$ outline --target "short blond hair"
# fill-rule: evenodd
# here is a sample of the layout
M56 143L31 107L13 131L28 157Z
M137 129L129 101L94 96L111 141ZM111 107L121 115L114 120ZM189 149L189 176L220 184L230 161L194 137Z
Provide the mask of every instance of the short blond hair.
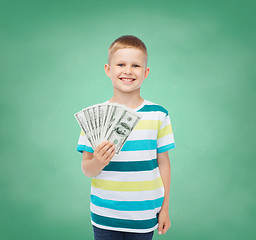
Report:
M129 48L136 48L141 50L144 54L146 58L146 64L145 69L147 66L147 57L148 59L147 49L143 41L136 37L132 35L125 35L118 38L110 45L108 55L108 64L110 65L112 57L114 54L118 49Z

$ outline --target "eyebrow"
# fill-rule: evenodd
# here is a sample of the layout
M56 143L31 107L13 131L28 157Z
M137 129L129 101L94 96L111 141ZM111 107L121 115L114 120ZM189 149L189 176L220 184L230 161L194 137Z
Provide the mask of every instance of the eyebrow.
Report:
M143 63L136 62L131 63L134 64L141 65ZM125 62L125 60L118 60L116 61L117 63L121 62Z

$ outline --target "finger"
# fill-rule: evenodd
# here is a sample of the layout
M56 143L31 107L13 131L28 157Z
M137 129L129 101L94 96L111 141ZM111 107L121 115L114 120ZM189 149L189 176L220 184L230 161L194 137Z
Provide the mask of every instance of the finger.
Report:
M113 148L113 143L111 142L109 142L103 149L105 154L106 150L107 152L112 146Z
M109 144L110 144L110 142L106 140L106 141L103 142L100 148L101 149L105 147Z
M112 142L108 142L106 145L101 148L100 153L102 156L106 153L105 152L114 144Z
M95 150L96 154L100 152L100 151L108 142L109 141L105 141L103 142L97 146Z
M108 158L110 154L111 155L113 153L111 152L115 150L115 145L112 146L110 146L106 151L103 156L104 158Z
M167 231L167 226L165 225L163 225L163 229L162 234L165 234Z
M107 162L110 162L111 158L112 159L116 152L114 148L113 150L109 156L108 155Z
M107 158L106 161L107 162L109 162L113 157L116 152L115 149L115 147Z
M163 232L163 226L160 222L159 224L158 231L158 232L160 236Z

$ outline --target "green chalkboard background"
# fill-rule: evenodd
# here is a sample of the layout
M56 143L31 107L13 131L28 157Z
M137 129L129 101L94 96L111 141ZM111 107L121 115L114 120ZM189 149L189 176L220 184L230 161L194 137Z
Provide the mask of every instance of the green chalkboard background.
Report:
M1 188L0 240L20 240L93 239L89 208L90 190L90 180L81 171L82 154L76 151L80 129L73 114L88 106L108 100L113 94L111 81L105 74L104 69L110 44L118 37L129 34L139 37L148 47L148 63L150 74L143 84L141 92L143 98L163 105L169 112L172 122L176 148L169 151L171 170L170 214L172 226L166 234L160 237L156 231L153 239L199 240L255 239L255 171L255 121L255 76L255 46L256 38L255 1L198 1L152 1L148 0L136 1L74 1L33 0L14 1L0 0L0 28L1 132L0 144L1 164L0 184Z

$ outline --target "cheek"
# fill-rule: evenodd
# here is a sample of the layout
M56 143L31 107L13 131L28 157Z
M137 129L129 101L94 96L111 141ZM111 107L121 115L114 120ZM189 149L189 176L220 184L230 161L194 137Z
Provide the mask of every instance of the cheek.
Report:
M113 69L113 72L115 75L120 73L121 72L120 69Z
M144 77L144 72L142 71L138 71L137 74L139 76L142 78Z

